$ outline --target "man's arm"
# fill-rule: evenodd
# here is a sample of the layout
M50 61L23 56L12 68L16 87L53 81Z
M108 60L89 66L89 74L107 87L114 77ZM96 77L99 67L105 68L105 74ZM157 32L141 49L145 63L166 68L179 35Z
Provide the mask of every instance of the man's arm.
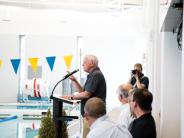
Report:
M146 88L145 87L145 85L140 82L140 80L136 74L136 78L135 76L136 80L136 82L137 88L142 89Z
M79 93L84 91L82 87L75 77L73 75L68 78L72 81L72 83L76 89L77 93L78 91Z
M75 95L73 95L61 96L61 98L64 98L74 100L80 100L89 98L91 95L91 93L87 91L82 91L84 92L81 92Z
M72 99L76 100L80 100L89 98L91 96L91 92L85 91L83 92L82 92L72 96Z

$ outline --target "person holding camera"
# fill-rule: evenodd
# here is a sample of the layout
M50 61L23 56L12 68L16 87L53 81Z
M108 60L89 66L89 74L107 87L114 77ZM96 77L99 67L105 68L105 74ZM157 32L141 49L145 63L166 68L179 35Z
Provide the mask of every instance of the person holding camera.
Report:
M144 89L144 88L148 89L149 85L149 78L142 73L142 65L140 63L136 63L134 66L134 70L131 70L131 76L128 82L128 83L132 85L133 89L134 88Z

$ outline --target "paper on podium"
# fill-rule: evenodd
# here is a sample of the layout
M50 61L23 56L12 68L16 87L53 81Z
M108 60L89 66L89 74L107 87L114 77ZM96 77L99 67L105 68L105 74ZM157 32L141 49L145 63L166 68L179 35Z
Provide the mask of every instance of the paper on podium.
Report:
M65 98L60 95L54 95L54 97L62 100L67 103L74 103L72 104L80 103L81 100L73 100Z

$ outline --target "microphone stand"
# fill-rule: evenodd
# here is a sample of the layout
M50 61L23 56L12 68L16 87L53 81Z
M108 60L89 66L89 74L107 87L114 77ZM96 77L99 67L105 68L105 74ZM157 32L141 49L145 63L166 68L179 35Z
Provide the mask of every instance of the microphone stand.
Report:
M53 99L53 119L55 123L55 125L56 133L55 138L62 138L62 125L63 121L72 121L74 119L78 119L78 116L66 116L62 115L63 107L63 103L73 104L73 102L72 101L68 101L61 98L54 97L53 94L55 89L59 83L66 79L73 74L77 72L78 71L73 71L73 72L64 76L61 80L57 82L53 89L51 94L50 99Z
M69 77L75 73L79 71L79 69L78 69L76 70L75 70L72 72L64 76L63 79L62 79L59 81L57 83L54 87L51 94L50 99L53 99L53 95L54 91L58 84Z
M58 84L68 78L64 77L64 78L57 82L57 83L54 87L51 94L50 99L53 99L53 95L54 91ZM69 77L69 76L68 75L68 77Z

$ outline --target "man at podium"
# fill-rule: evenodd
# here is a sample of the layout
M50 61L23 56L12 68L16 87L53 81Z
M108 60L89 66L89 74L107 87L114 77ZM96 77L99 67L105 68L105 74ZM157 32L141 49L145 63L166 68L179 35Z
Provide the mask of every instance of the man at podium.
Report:
M79 93L75 95L69 96L63 96L64 98L68 98L74 100L81 100L81 113L84 118L84 106L88 99L92 98L93 97L97 97L101 99L105 102L106 98L106 82L104 76L101 71L99 67L98 66L98 60L96 56L92 55L85 55L82 66L83 66L83 70L88 73L87 79L83 87L82 87L74 76L71 76L69 77L72 82L72 83L76 89ZM89 130L89 126L87 131L86 126L85 119L84 121L83 138L86 138L86 136Z

